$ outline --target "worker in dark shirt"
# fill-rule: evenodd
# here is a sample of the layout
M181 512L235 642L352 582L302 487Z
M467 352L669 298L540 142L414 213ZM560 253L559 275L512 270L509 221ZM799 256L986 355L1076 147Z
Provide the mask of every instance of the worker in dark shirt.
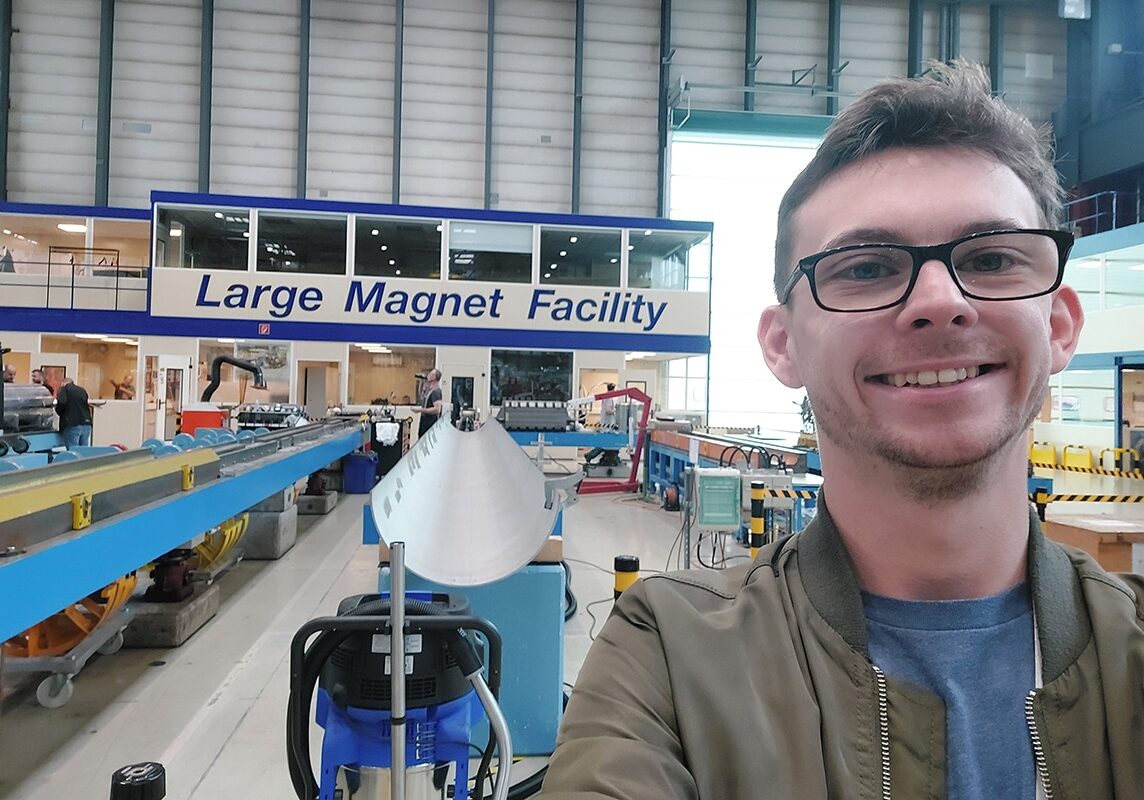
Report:
M92 420L88 393L71 379L65 377L57 393L56 400L56 410L60 417L60 432L68 449L80 446L87 446L91 444L92 432Z
M440 370L434 368L426 374L426 393L422 407L416 410L420 415L418 434L419 438L424 435L441 416L443 409L443 395L440 385L442 374Z

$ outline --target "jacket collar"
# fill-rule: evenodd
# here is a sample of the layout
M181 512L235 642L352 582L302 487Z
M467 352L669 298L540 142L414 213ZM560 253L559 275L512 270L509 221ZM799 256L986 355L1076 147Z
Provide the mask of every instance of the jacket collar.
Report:
M1069 557L1060 546L1044 537L1036 511L1030 506L1028 573L1042 654L1042 673L1045 684L1055 679L1077 659L1091 637L1091 628L1078 577ZM817 515L802 532L793 538L800 576L808 597L820 615L853 648L869 658L866 622L861 601L859 584L849 555L827 508L824 493L819 493Z

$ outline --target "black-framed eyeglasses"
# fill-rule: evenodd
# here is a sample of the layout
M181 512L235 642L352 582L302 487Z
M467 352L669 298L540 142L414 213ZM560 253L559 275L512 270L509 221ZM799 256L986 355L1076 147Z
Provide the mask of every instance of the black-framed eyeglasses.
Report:
M1048 294L1060 286L1064 268L1075 238L1069 232L1045 229L1017 229L980 232L938 245L920 246L886 243L866 243L842 246L808 256L799 261L779 295L779 302L786 304L797 281L805 275L816 303L824 310L845 313L882 310L905 302L914 288L922 266L933 259L941 261L964 296L979 300L993 301L1026 299Z

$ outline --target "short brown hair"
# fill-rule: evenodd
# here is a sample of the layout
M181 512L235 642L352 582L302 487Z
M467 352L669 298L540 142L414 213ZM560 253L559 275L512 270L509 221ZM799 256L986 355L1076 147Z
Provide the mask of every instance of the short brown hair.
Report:
M793 265L794 214L829 177L848 164L894 147L961 146L978 151L1011 169L1031 192L1048 228L1057 225L1064 193L1053 162L1050 131L1037 128L1023 115L992 96L990 78L982 65L959 60L949 64L933 62L924 76L915 79L893 78L874 85L836 117L809 165L798 176L784 195L778 213L774 283L776 292L781 290Z

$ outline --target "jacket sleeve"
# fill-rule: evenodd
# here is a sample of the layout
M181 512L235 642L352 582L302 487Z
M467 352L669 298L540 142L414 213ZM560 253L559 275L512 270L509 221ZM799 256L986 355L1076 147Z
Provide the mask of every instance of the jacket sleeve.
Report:
M587 656L566 709L556 747L540 795L550 800L586 800L590 798L660 798L667 800L691 800L697 797L696 784L686 765L676 719L667 661L645 581L638 581L623 594Z

